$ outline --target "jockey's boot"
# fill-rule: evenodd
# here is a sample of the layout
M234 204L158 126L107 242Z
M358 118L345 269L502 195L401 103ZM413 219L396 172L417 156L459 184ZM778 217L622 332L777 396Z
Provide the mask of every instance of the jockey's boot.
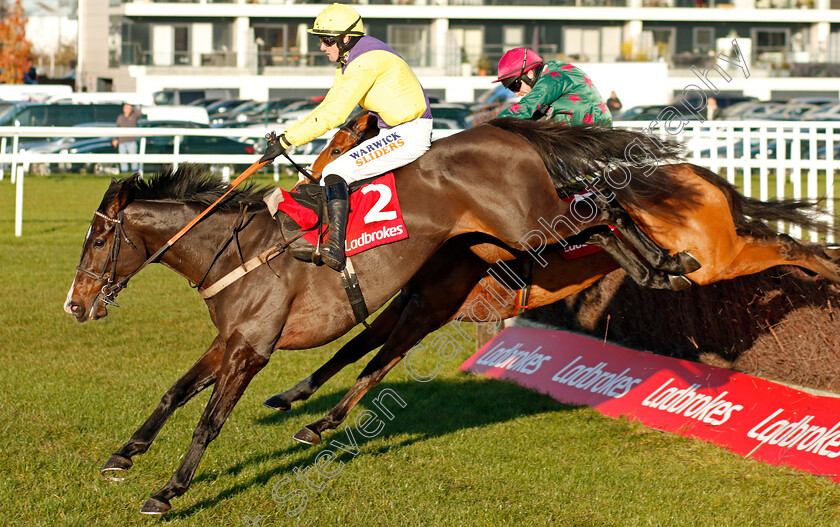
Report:
M336 271L342 271L345 266L345 233L349 208L348 184L338 175L330 175L325 178L329 232L327 241L320 248L321 261Z

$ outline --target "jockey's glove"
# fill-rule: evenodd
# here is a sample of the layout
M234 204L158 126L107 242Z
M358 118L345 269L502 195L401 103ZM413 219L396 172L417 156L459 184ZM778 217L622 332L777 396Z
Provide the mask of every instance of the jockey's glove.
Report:
M260 162L266 161L271 162L277 157L283 154L292 144L286 139L285 134L281 133L279 137L273 131L266 135L267 144L265 152L259 161Z

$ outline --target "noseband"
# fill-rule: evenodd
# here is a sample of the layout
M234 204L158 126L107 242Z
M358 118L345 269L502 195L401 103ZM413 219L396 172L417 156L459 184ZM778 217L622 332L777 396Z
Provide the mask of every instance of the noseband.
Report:
M116 295L126 286L129 278L133 276L136 272L131 273L126 277L120 281L116 281L116 273L117 261L121 245L121 240L124 239L136 252L142 256L143 254L127 236L123 227L123 219L124 215L123 211L118 212L117 218L112 218L97 210L94 215L101 217L107 222L114 225L114 234L109 256L99 274L84 268L80 264L77 268L77 270L97 280L105 282L101 289L102 301L106 304L121 307L115 300Z

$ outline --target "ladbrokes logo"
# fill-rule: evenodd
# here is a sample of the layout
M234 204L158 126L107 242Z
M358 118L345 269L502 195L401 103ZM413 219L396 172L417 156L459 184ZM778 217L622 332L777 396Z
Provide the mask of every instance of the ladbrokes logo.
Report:
M394 150L404 146L404 141L397 133L391 133L378 140L372 141L366 148L362 148L356 151L349 152L349 155L354 159L357 166L361 166Z
M397 226L389 227L385 226L373 232L364 232L357 238L345 242L345 252L347 252L362 248L374 242L386 240L386 241L391 238L403 235L404 231L402 224Z
M608 366L608 362L600 362L594 366L588 367L584 364L577 364L583 357L579 356L554 375L551 380L572 387L615 398L623 397L635 385L641 383L641 379L626 375L630 371L630 367L618 374L603 370Z
M734 404L724 399L728 392L725 391L715 397L694 391L702 385L693 383L689 388L679 389L674 386L668 386L676 379L670 378L642 401L642 405L670 413L680 414L686 417L716 426L729 420L733 412L743 410L744 406Z
M785 409L778 409L749 431L747 435L761 443L766 443L812 453L834 459L840 455L840 422L835 423L830 429L817 423L812 425L815 416L807 415L798 421L793 422L783 419L775 420L779 414L783 413Z
M544 355L537 352L543 347L539 346L532 351L521 349L522 343L517 343L511 348L507 348L503 347L504 342L501 342L488 352L483 355L475 364L482 365L520 372L528 375L532 374L538 370L544 362L550 360L551 356Z

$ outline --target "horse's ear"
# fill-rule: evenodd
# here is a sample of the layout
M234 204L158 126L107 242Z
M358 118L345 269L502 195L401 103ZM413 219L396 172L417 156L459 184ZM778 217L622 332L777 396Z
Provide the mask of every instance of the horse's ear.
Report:
M106 212L110 217L114 217L128 204L130 197L130 178L119 181L112 177L111 188L117 187L114 197L107 206Z

